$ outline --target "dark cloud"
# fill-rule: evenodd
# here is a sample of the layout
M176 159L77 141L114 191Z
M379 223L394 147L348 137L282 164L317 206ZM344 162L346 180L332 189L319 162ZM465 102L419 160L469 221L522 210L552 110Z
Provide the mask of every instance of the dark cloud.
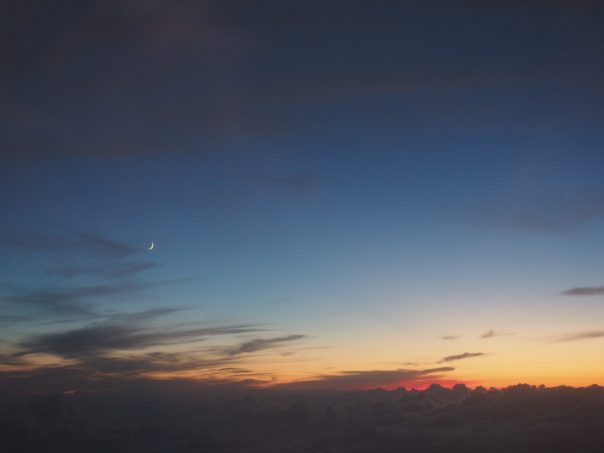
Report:
M460 338L459 336L455 335L444 335L440 337L442 340L449 341L456 340Z
M285 343L287 343L303 339L307 336L297 334L299 335L291 335L266 339L256 339L244 342L233 348L229 348L227 351L228 355L234 356L247 353L251 353L267 349L278 347Z
M120 376L125 376L130 375L135 376L144 375L155 372L162 372L199 371L202 377L201 371L207 371L231 362L231 360L224 358L215 358L209 359L200 358L186 354L179 354L151 353L149 354L141 354L129 355L122 357L113 357L100 355L88 357L81 360L79 364L80 370L85 370L89 372L91 377L95 374L111 375L116 374ZM224 373L228 375L238 373Z
M562 292L563 295L570 296L587 296L604 295L604 286L600 286L598 287L575 287L568 290Z
M282 385L282 387L300 390L323 389L362 389L371 388L413 385L415 383L436 380L444 374L455 370L451 367L441 367L421 370L404 369L388 370L345 371L330 375L324 375L314 379L298 381Z
M218 374L223 380L232 375L249 378L260 377L253 373L230 372L224 367L237 361L236 355L275 346L280 342L292 341L302 336L294 336L270 339L254 344L242 345L240 352L225 354L211 353L216 349L209 348L205 351L182 347L215 337L225 337L264 331L259 325L237 324L188 328L166 325L153 327L147 326L151 321L168 316L183 309L161 307L134 313L118 313L110 316L106 321L94 323L81 328L32 336L12 346L12 354L6 354L13 364L23 366L13 378L36 380L45 373L45 369L63 370L80 380L93 380L101 376L113 375L138 377L157 372L169 373L199 371L200 378ZM71 361L69 366L43 366L32 370L32 364L24 361L28 356L40 353L48 354ZM161 348L177 346L181 352L171 352Z
M134 453L154 451L201 451L223 452L246 451L262 452L293 451L354 453L359 452L477 452L488 451L539 452L597 452L601 451L604 403L604 388L596 386L582 388L517 385L500 389L469 388L460 383L449 389L435 384L423 390L319 391L279 391L257 387L267 382L256 379L226 382L184 380L155 381L114 376L97 379L94 387L74 370L68 377L64 369L39 374L36 378L44 392L24 396L23 387L18 386L14 376L5 376L1 391L20 396L9 401L0 414L0 450L8 452L67 451L126 451Z
M461 360L469 358L484 356L485 354L481 352L471 353L465 352L465 353L454 355L444 357L439 363L455 361Z
M24 364L24 360L19 357L16 357L12 354L8 354L0 353L0 366L5 365L20 365Z
M16 354L23 355L43 352L67 358L76 358L107 354L111 352L141 349L153 346L160 346L202 340L209 336L226 335L255 332L260 330L258 326L248 325L232 325L181 330L169 329L151 329L129 324L115 324L100 324L63 332L36 336L19 344L21 350Z
M585 331L566 334L555 337L551 340L554 342L567 342L583 340L590 339L600 338L604 337L604 330L600 331L596 330L594 331Z

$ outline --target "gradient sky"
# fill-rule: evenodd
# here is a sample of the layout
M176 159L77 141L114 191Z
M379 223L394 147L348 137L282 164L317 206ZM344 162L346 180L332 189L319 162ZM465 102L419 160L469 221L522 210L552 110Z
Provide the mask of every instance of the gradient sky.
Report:
M6 376L34 377L46 371L65 377L65 387L73 376L186 377L304 386L367 387L461 382L499 386L520 382L575 385L604 384L604 129L604 8L598 1L548 1L250 2L124 1L5 2L0 8L0 235L0 368Z

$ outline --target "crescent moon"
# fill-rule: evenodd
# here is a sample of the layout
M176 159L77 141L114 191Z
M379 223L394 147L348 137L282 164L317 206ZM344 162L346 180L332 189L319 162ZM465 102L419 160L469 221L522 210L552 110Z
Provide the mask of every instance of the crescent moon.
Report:
M151 243L148 249L149 251L153 250L155 246L154 247L154 242L151 242Z

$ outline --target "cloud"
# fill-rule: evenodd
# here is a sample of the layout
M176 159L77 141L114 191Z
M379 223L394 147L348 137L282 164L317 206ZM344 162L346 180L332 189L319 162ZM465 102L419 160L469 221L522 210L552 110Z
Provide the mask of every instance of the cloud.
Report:
M230 375L244 375L241 371L231 373L224 367L237 361L237 355L276 346L280 343L296 340L305 336L295 335L244 343L235 351L224 353L226 348L191 349L182 347L206 340L210 337L223 337L264 331L259 325L235 324L189 328L171 326L153 327L147 326L150 321L167 316L182 310L177 308L161 307L134 313L120 313L110 316L106 321L94 323L84 327L60 332L33 335L11 346L10 363L23 366L22 379L36 378L45 369L73 370L74 376L85 380L107 375L134 376L146 376L152 373L171 373L199 371L199 376L219 374L221 379L228 379ZM31 369L35 360L24 362L25 357L42 353L69 360L70 365L61 366L53 365ZM175 345L180 352L172 351ZM251 377L253 373L247 373L245 377Z
M575 287L568 290L562 292L561 294L568 296L585 296L604 295L604 286L600 286L598 287Z
M247 381L247 385L260 385L269 375L232 366L239 361L239 355L279 346L285 343L305 338L303 334L247 341L234 348L220 347L196 348L195 343L205 341L211 337L223 337L260 332L266 330L255 324L234 324L186 328L182 325L149 326L150 322L184 310L184 308L161 307L138 312L113 314L104 321L90 324L85 327L63 331L34 335L8 347L13 352L0 355L0 359L6 355L5 363L17 368L10 373L12 381L37 382L49 373L64 379L64 385L74 382L87 387L94 386L94 381L111 377L142 379L161 372L175 379L175 373L195 374L196 379L214 380L218 382ZM40 365L34 368L37 358L28 356L41 353L57 357L70 365ZM0 380L10 375L0 373ZM60 385L58 380L52 385Z
M0 353L0 366L7 365L20 365L24 364L24 362L22 358L14 356L15 355L11 354Z
M246 381L249 386L264 383L265 374L228 371L225 366L240 362L239 356L279 346L306 337L301 335L254 339L235 346L232 337L243 334L254 334L267 331L258 324L205 325L195 322L168 324L164 318L186 309L178 306L154 308L136 312L102 310L102 303L106 299L130 295L140 290L182 282L189 279L172 279L160 281L146 281L139 278L142 273L156 267L157 263L135 260L141 248L93 234L57 235L18 233L1 235L1 245L23 253L44 254L55 266L43 270L45 278L54 277L52 286L45 288L21 288L5 284L0 295L0 305L13 311L9 315L0 315L0 325L19 322L36 323L36 329L20 333L20 340L4 341L0 362L10 367L12 374L1 373L0 380L7 378L17 385L47 389L44 379L50 379L54 388L71 384L94 388L94 381L119 378L137 379L162 376L174 378L175 374L194 375L199 379L227 382L233 380ZM57 330L58 322L88 322L76 328ZM201 349L197 343L206 341L211 337L217 337L210 346ZM44 366L36 354L46 354ZM39 332L51 324L50 330Z
M281 346L282 344L303 339L307 336L298 334L296 335L291 335L282 337L278 337L266 339L256 339L242 343L235 347L227 350L228 355L234 356L247 353L251 353L267 349Z
M173 329L152 329L126 324L99 324L63 332L39 335L24 341L19 344L21 351L15 353L20 356L36 353L47 353L66 358L76 358L107 354L111 352L141 349L153 346L161 346L203 340L208 336L227 335L255 332L260 330L258 326L248 325L243 324L179 330Z
M278 386L280 387L301 390L326 389L361 389L383 387L395 387L408 385L429 380L436 380L444 373L454 371L454 367L441 367L421 370L404 369L388 370L344 371L335 374L319 376L313 379L296 381Z
M80 361L78 367L82 370L88 371L92 375L96 373L109 374L116 374L120 376L129 375L137 376L157 372L168 372L172 373L186 371L193 371L209 370L216 367L220 367L232 362L226 358L201 358L191 355L183 353L179 354L167 354L152 353L148 354L138 354L119 357L105 356L101 355L84 358ZM235 373L224 373L226 375Z
M455 335L444 335L440 337L442 340L449 341L456 340L460 338L459 336Z
M103 297L131 293L141 287L141 285L133 282L119 282L110 284L77 287L30 291L25 291L13 290L11 294L2 298L5 304L8 304L20 310L24 309L28 306L52 316L70 316L91 317L100 315L94 309L92 304L87 302L90 300Z
M0 243L5 247L15 249L19 251L45 255L53 263L52 267L45 269L47 276L55 277L53 285L47 288L23 289L9 285L4 285L4 294L0 295L0 303L14 311L16 316L27 318L34 310L40 323L44 323L47 316L54 323L59 316L69 321L88 318L103 317L95 308L95 300L131 294L145 288L176 283L183 281L178 279L150 283L137 279L142 273L158 266L158 264L150 261L132 260L144 249L96 234L84 233L65 235L55 235L17 232L3 234L0 238ZM81 284L82 279L87 283Z
M239 451L370 452L473 452L492 451L495 441L499 451L573 452L597 452L601 450L601 415L604 410L604 389L597 385L582 388L518 385L499 389L469 388L460 383L450 389L435 384L425 390L361 391L283 391L256 387L268 382L250 379L235 381L152 380L124 378L115 375L91 381L74 370L54 369L39 374L25 386L15 385L16 375L5 375L0 393L21 396L2 414L3 432L0 441L1 451L38 452L43 444L45 451L99 451L109 445L111 451L146 452L179 450L225 452ZM29 387L38 389L38 395L25 391Z
M481 339L487 339L496 337L501 336L508 336L513 334L499 332L492 329L488 329L478 338Z
M448 356L444 357L439 363L441 363L455 361L461 360L469 358L484 356L485 354L481 352L471 353L466 352L461 354Z
M604 337L604 330L601 331L596 330L592 331L585 331L567 334L561 335L553 338L552 341L555 342L567 342L598 338Z

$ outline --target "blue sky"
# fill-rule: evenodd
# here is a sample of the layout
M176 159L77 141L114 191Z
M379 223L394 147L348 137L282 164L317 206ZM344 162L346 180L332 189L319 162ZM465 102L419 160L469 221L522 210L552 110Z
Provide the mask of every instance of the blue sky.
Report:
M6 57L14 68L2 75L4 165L0 170L2 315L10 317L7 353L31 348L49 328L56 334L114 322L115 313L141 313L161 306L175 310L163 321L169 328L187 323L251 323L264 326L255 335L263 339L306 334L300 348L339 348L343 357L360 350L358 363L333 361L333 366L373 367L368 346L391 345L391 331L417 345L448 334L477 337L488 328L507 332L510 340L601 330L595 321L602 313L604 200L602 134L601 8L590 2L498 3L489 8L460 4L404 2L371 8L335 2L322 8L264 3L256 7L187 2L180 6L112 2L96 5L66 3L52 12L46 6L16 7ZM69 302L92 310L83 318L45 310L35 297L52 293L54 304L69 291L103 286L102 296L81 293ZM590 297L565 296L560 293L575 287L593 289ZM433 359L452 352L429 344L422 354ZM271 372L286 379L297 374L276 364ZM228 339L231 343L257 337L245 332ZM122 359L127 350L111 351Z

